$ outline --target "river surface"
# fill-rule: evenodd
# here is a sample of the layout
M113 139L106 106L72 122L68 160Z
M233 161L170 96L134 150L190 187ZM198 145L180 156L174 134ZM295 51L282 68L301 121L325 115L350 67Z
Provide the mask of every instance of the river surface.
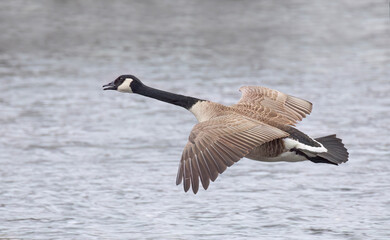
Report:
M13 0L0 3L0 239L206 239L390 239L390 38L388 1L373 0L307 1L246 1L181 1L177 0L119 1ZM223 173L206 191L202 189L195 195L174 184L182 151L196 119L184 109L140 96L102 90L101 86L122 74L135 74L146 84L157 88L227 104L234 104L240 98L239 87L246 85L263 85L312 101L314 105L312 114L298 125L299 129L314 137L337 133L351 153L348 163L337 166L307 162L295 163L265 163L243 159Z

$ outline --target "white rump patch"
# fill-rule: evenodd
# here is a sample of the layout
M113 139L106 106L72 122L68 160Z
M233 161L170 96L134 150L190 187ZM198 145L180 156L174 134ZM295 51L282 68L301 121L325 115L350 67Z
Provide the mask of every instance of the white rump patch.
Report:
M117 91L125 93L133 93L132 88L131 90L130 85L133 80L134 79L129 78L126 78L121 85L118 86Z
M289 150L294 148L298 149L305 150L312 152L318 153L327 152L327 150L322 144L317 141L313 140L316 142L321 145L319 146L321 147L315 147L304 144L299 142L299 141L289 138L284 138L286 139L283 139L285 147Z

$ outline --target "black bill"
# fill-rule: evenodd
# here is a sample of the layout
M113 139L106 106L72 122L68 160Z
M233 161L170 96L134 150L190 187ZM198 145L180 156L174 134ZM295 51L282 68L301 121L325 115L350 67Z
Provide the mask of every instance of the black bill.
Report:
M111 83L104 85L103 86L103 90L117 90L117 86L113 83L115 82L111 82Z

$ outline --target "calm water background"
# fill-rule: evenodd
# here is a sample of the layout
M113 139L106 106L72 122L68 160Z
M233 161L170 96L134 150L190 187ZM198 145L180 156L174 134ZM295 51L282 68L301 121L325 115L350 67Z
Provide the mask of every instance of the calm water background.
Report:
M27 1L0 1L0 238L21 239L318 239L390 239L390 39L388 0L299 1L156 1ZM308 162L298 163L264 163L243 159L225 172L205 191L201 190L198 194L184 193L181 186L175 186L176 172L183 147L196 120L190 113L176 107L139 96L102 91L100 86L125 73L133 73L150 86L233 105L240 97L238 88L243 85L262 85L304 98L314 103L313 113L297 127L314 137L335 133L342 138L350 152L350 161L338 167Z

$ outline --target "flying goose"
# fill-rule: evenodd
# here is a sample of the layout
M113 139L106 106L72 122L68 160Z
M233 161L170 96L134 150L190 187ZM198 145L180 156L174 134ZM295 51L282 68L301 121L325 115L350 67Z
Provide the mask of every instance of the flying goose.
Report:
M294 127L296 123L306 117L312 111L312 104L305 100L285 94L281 92L264 87L256 86L245 86L240 88L242 95L238 103L231 106L227 106L206 100L176 94L152 88L145 85L136 77L132 75L122 75L103 87L104 90L115 90L125 93L134 93L183 107L193 113L199 122L193 127L181 158L176 180L178 186L182 181L185 193L192 185L192 191L196 194L199 187L199 179L205 191L208 188L210 181L215 181L218 176L240 159L244 157L255 160L269 162L276 162L280 161L293 162L309 160L315 163L325 163L337 165L348 161L348 152L341 140L334 135L314 139Z

